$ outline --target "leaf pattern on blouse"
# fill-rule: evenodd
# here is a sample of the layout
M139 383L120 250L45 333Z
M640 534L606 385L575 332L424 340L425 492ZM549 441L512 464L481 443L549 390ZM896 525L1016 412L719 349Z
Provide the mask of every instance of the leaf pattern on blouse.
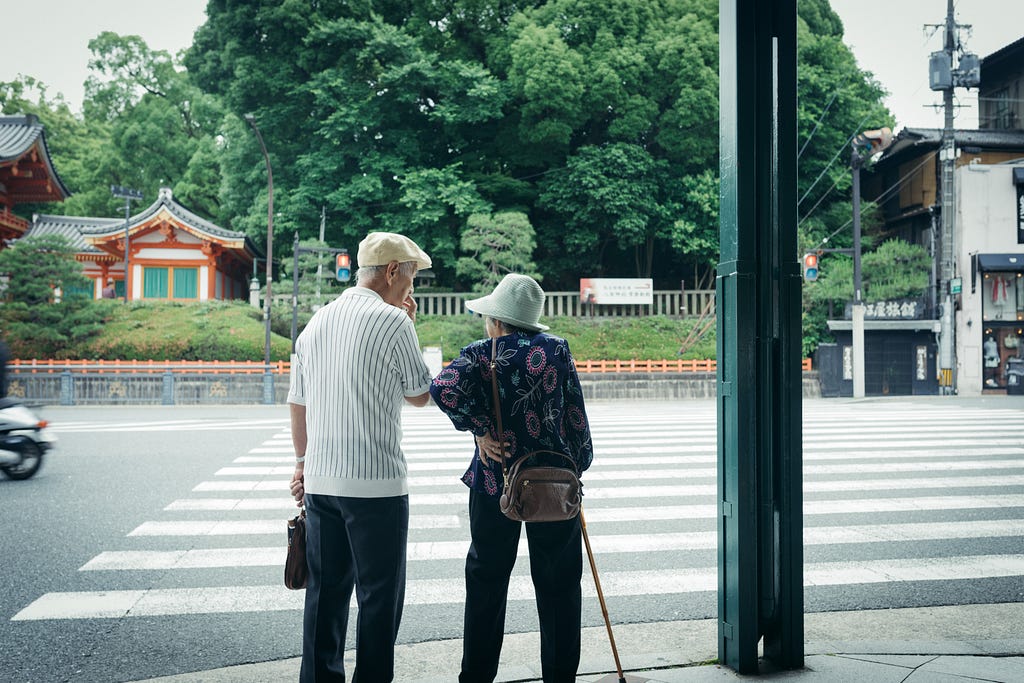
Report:
M594 454L582 391L573 357L565 340L546 333L515 333L498 338L495 360L505 440L510 444L506 452L510 462L535 450L550 450L571 455L581 473L590 466ZM451 420L456 429L497 438L492 402L491 375L491 339L481 339L463 348L459 356L433 379L430 391L435 403ZM478 451L475 447L472 462L461 480L468 486L491 497L500 496L501 464L491 461L486 466L478 458Z

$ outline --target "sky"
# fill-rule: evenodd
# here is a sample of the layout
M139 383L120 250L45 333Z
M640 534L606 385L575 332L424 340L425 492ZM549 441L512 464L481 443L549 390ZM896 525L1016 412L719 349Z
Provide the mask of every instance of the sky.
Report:
M948 0L831 0L831 5L844 24L844 42L851 47L861 69L870 72L890 94L885 101L897 120L897 127L940 128L944 125L942 108L929 106L942 103L942 93L930 91L928 84L928 59L930 54L943 48L943 31L925 33L924 24L944 24ZM1024 36L1024 3L1019 0L959 0L954 3L956 23L971 25L971 29L962 31L961 40L965 50L983 58ZM977 90L956 89L954 102L964 106L957 110L954 125L958 128L978 128Z
M142 37L151 48L176 53L190 44L194 30L205 20L206 0L50 0L40 3L17 0L0 0L0 24L6 28L0 62L0 81L8 81L20 74L32 76L49 86L49 96L62 93L75 111L80 111L89 58L88 41L104 30ZM942 109L929 106L941 102L941 94L928 90L928 54L942 48L942 31L927 35L924 24L944 24L947 0L831 0L832 7L844 22L846 44L850 45L861 69L871 72L890 94L885 102L897 118L897 127L943 127ZM957 22L973 26L961 36L967 50L984 57L1024 36L1024 3L1019 0L958 0L955 4ZM965 106L957 111L956 127L977 128L977 90L957 89L957 102Z

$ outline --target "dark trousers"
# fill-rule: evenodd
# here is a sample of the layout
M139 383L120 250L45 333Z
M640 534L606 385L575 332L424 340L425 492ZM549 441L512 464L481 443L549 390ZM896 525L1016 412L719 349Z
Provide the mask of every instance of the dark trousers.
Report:
M306 494L307 559L309 570L303 625L303 648L300 675L301 683L345 682L344 653L351 597L354 587L358 606L356 630L356 663L352 678L355 683L387 682L393 680L394 648L403 609L406 577L406 554L409 514L408 496L381 498L359 498Z
M466 598L462 668L459 683L490 683L496 677L503 638L509 581L516 559L522 524L502 516L496 499L470 490L469 513L472 541L466 564ZM580 522L577 518L568 522L526 523L531 572L535 592L540 625L542 677L545 683L574 682L580 658L582 552Z

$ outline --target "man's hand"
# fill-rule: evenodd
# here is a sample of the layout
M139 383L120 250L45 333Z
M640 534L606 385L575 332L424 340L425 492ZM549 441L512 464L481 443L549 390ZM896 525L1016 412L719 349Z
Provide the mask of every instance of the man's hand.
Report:
M502 444L507 449L509 445L507 441L503 444L489 435L482 436L474 436L479 450L479 457L482 463L487 464L488 459L501 463Z
M301 507L304 503L304 470L303 463L297 463L293 475L290 485L290 493L297 502L297 506Z
M403 303L403 307L411 320L415 323L416 319L417 304L411 295L406 297Z

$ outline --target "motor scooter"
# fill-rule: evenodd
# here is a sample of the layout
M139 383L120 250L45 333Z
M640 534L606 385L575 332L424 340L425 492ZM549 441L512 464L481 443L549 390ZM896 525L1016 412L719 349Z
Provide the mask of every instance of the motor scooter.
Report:
M32 410L16 399L7 397L0 399L0 470L10 479L21 480L34 476L41 466L44 454L55 446L57 438L47 427L48 422L39 418Z

